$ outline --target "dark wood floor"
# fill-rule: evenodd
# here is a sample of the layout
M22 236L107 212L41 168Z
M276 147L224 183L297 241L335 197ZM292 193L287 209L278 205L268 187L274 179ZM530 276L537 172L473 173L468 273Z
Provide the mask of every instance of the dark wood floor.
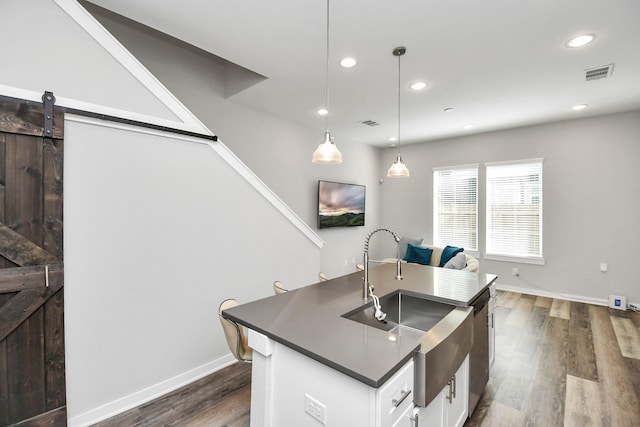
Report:
M197 427L249 427L251 364L245 363L236 363L228 367L148 403L96 424L93 427L145 427L150 426L157 427L164 426Z
M640 313L624 312L598 306L508 292L499 294L496 310L496 360L486 389L471 419L466 422L465 427L488 426L595 426L640 427ZM249 425L250 393L250 365L238 363L159 399L97 424L98 427L129 426L219 426L242 427Z

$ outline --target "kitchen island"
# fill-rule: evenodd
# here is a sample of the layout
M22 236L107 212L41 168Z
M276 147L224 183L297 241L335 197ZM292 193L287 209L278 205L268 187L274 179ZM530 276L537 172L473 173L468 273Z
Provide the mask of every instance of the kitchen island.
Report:
M362 298L362 272L351 274L236 307L225 311L226 316L249 329L250 344L254 350L252 381L252 426L305 425L343 425L383 426L390 425L380 410L380 400L390 383L399 380L400 388L388 391L392 394L400 394L389 401L403 399L402 405L394 406L391 411L393 418L412 401L401 393L413 385L413 357L420 348L424 332L410 329L394 332L385 331L342 317L365 304ZM384 264L369 270L369 281L375 288L375 293L382 297L400 290L459 307L467 307L495 281L496 275L475 273L411 264L403 264L403 281L395 280L395 265Z

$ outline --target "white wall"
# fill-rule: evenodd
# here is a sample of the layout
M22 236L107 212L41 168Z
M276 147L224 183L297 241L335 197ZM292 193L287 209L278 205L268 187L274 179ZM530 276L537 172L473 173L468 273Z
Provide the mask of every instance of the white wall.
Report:
M479 180L479 247L484 250L485 223L485 175L482 163L544 157L543 173L544 191L544 266L494 261L480 259L480 271L498 274L500 284L568 296L572 295L600 300L607 299L609 294L627 295L630 301L640 301L640 265L636 262L637 246L640 239L640 163L640 111L540 125L401 147L402 155L412 174L411 179L404 181L386 180L382 187L382 222L399 225L403 234L423 237L427 243L432 241L433 193L433 167L480 163ZM380 165L391 164L394 152L384 149ZM608 263L609 271L604 274L599 271L600 262ZM519 269L520 277L511 276L513 266Z
M65 131L65 305L68 411L71 425L81 425L122 409L222 366L231 360L217 317L217 307L224 298L233 297L243 302L272 295L271 283L277 278L292 283L313 283L319 262L318 248L238 175L207 145L184 141L171 135L157 136L126 129L117 129L67 120Z
M353 272L356 263L361 262L365 235L379 225L379 188L378 149L341 139L340 135L333 135L344 159L341 165L315 165L311 163L311 155L324 136L324 119L318 117L318 129L305 129L279 118L235 103L233 97L226 97L230 69L223 61L161 36L140 30L103 11L93 8L92 13L164 84L205 124L216 132L228 147L308 224L315 230L326 243L321 252L321 270L331 277ZM317 183L319 179L366 185L366 227L317 230Z
M65 319L67 410L70 426L86 425L134 406L232 362L216 312L222 299L233 297L243 302L272 295L271 283L278 278L293 288L315 282L320 268L319 248L213 149L203 141L108 124L68 115L65 121L64 183L65 187ZM135 68L125 68L71 17L94 29L73 0L34 0L28 2L9 0L0 3L0 16L6 18L0 28L1 38L13 41L3 55L4 65L0 71L0 95L21 96L37 102L43 90L52 90L63 106L98 108L99 112L109 111L126 118L150 117L154 122L180 128L197 128L200 123L150 76L125 54L119 58ZM251 144L250 134L244 140Z

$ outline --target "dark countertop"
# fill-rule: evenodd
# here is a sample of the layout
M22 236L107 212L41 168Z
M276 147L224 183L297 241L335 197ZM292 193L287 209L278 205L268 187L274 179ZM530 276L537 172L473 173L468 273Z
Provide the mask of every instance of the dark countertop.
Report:
M380 386L411 358L420 345L419 341L423 333L404 331L400 334L387 332L341 317L344 314L364 305L362 294L362 283L363 271L354 273L235 307L225 311L227 317L280 343L368 385L376 388ZM369 281L375 288L375 295L382 297L399 289L429 296L433 300L449 303L459 306L467 306L485 289L496 280L498 276L412 264L402 264L403 281L395 281L395 264L385 264L369 268Z

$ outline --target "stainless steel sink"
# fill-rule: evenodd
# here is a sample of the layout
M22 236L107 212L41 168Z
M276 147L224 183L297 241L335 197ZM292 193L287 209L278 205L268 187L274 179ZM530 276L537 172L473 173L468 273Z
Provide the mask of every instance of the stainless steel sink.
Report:
M373 304L365 305L343 315L342 317L379 329L386 331L392 331L400 327L404 327L416 329L423 332L427 332L457 307L456 306L439 302L408 294L401 291L398 291L380 298L380 302L382 309L387 315L384 322L377 321L374 315L375 310Z
M414 356L414 404L421 406L427 406L447 384L458 369L471 349L473 333L473 307L462 307L431 300L424 296L417 296L400 290L380 298L382 310L387 313L386 323L375 320L373 304L368 304L346 313L342 317L379 329L393 333L407 329L422 333L415 335L420 343L420 349Z

